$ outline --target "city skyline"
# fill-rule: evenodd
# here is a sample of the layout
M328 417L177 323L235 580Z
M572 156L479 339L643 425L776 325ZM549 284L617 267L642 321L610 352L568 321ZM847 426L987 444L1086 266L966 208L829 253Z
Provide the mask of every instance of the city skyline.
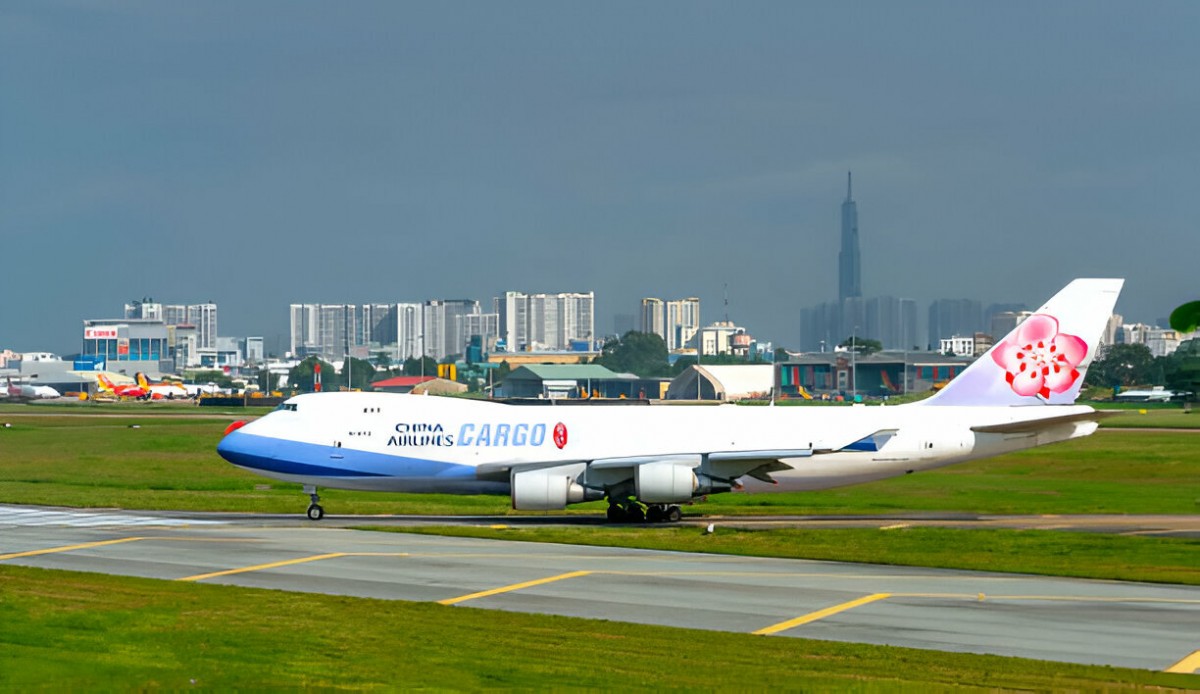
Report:
M718 307L728 284L729 314L764 340L795 345L801 307L838 298L838 210L850 169L863 239L861 295L1035 304L1075 277L1126 277L1118 313L1152 323L1195 296L1195 230L1200 86L1190 75L1200 51L1189 30L1200 22L1200 5L1169 0L1149 6L1101 6L1072 0L1047 6L867 2L850 5L684 3L579 5L530 2L449 6L364 1L346 9L302 2L80 5L52 1L6 3L0 11L0 89L12 97L0 114L1 346L22 351L75 351L82 318L108 315L131 296L165 295L220 304L222 334L286 336L288 304L331 300L357 304L415 296L494 296L506 288L586 287L596 292L596 325L606 328L646 296L692 296Z

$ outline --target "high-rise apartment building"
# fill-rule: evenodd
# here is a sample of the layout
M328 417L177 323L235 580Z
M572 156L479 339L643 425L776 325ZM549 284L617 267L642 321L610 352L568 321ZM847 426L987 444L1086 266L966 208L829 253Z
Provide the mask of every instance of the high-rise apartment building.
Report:
M213 303L206 303L186 305L186 323L196 326L198 347L202 349L216 349L218 333L217 328L217 305Z
M424 343L427 355L439 361L447 357L464 354L469 337L461 333L462 325L460 317L480 313L480 305L477 300L459 299L449 300L429 300L423 304Z
M906 350L920 347L920 341L917 332L917 311L916 302L912 299L884 296L868 299L865 304L864 319L859 335L878 340L884 349L895 350Z
M499 324L499 335L508 351L555 351L571 349L574 342L583 341L590 343L595 337L594 312L594 293L527 294L510 290L496 301Z
M440 360L463 354L472 336L479 336L489 345L496 337L498 320L495 314L482 314L477 300L431 300L420 303L320 304L290 304L290 353L297 357L316 355L329 360L340 360L347 355L360 356L383 351L393 362L425 356Z
M683 348L695 335L700 329L700 299L693 297L684 299L667 301L657 298L643 298L641 304L641 332L658 334L664 341L669 351Z
M666 318L665 309L665 302L660 298L642 298L641 305L641 314L640 331L646 333L654 333L665 337L665 322Z
M971 336L975 333L989 331L991 327L983 325L983 313L980 301L965 299L940 299L931 303L928 316L928 344L931 349L937 348L941 339L957 336Z
M316 355L326 359L341 359L350 353L351 348L359 345L358 317L355 305L339 304L290 304L291 327L290 332L290 351L292 355L300 357Z
M169 326L194 326L194 333L190 333L188 354L194 355L198 349L214 350L217 346L217 305L211 302L199 304L164 304L156 302L148 297L125 304L124 315L126 319L147 320L158 320ZM177 359L179 366L197 366L198 363L193 356L186 359ZM172 345L173 350L179 346Z

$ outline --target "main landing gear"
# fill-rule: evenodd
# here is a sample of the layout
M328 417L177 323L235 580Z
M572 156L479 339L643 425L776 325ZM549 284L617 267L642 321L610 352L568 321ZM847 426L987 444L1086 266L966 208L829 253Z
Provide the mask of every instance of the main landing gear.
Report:
M315 486L305 485L303 491L309 495L311 501L306 513L307 517L314 522L322 519L324 515L324 511L323 507L319 505L320 498L316 491Z
M607 518L609 522L641 523L645 522L654 523L663 522L674 523L681 520L682 514L680 507L676 505L656 504L643 504L632 499L624 502L615 502L610 499L610 504L607 510Z

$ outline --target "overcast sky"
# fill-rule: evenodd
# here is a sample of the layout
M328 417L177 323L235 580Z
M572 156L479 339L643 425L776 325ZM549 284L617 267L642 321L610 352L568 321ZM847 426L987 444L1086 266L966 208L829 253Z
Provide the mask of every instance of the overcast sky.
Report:
M355 303L491 297L503 291L596 291L597 331L611 332L615 313L636 313L641 296L701 296L703 321L721 319L723 286L728 283L729 317L776 346L797 342L799 308L836 298L839 217L847 170L853 170L859 211L864 292L930 300L943 297L1038 304L1076 276L1122 276L1128 280L1117 311L1147 323L1200 296L1196 270L1200 245L1200 2L564 2L38 2L0 4L0 348L78 352L83 319L119 316L124 302L147 295L165 303L218 302L221 335L286 336L289 302Z

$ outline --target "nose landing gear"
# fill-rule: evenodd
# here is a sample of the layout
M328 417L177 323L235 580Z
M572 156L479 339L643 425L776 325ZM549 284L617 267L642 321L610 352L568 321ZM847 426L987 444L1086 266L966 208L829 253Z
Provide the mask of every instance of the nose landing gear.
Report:
M307 510L306 514L309 519L313 521L317 521L322 519L324 515L324 509L319 504L320 499L315 487L310 485L305 485L304 490L310 497L310 504Z

